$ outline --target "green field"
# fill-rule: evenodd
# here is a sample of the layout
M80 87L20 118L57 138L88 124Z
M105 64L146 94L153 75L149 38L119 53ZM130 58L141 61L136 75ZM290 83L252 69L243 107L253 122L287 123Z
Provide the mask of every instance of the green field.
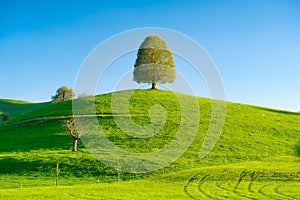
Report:
M0 199L174 199L300 199L300 114L261 107L226 102L226 120L221 136L212 151L204 158L200 159L198 154L211 121L211 99L196 98L200 110L200 118L198 132L193 142L184 154L172 164L162 169L156 171L143 173L133 173L119 172L115 169L105 165L93 157L80 141L77 152L71 152L72 140L63 126L63 119L68 118L72 115L72 101L58 103L41 103L37 104L12 100L0 99L0 111L11 113L13 118L6 122L0 122ZM177 132L180 121L180 106L175 94L169 91L135 90L115 93L121 100L129 92L133 92L130 101L129 110L133 121L137 124L144 126L151 123L149 110L153 104L161 104L167 113L166 122L162 129L153 137L140 139L126 134L117 125L112 115L111 102L112 94L104 94L95 97L97 118L102 129L110 140L117 146L128 151L145 153L155 151L163 147L173 139ZM60 167L58 187L55 187L55 167L58 162ZM186 103L194 102L195 97L181 94L176 94L183 98ZM83 105L94 100L92 96L76 100L81 101ZM83 114L87 114L92 111L87 109Z
M47 102L43 103L33 103L25 101L16 100L6 99L1 99L0 97L0 111L5 112L6 112L12 115L12 117L18 117L24 114L32 111L50 104L50 103Z

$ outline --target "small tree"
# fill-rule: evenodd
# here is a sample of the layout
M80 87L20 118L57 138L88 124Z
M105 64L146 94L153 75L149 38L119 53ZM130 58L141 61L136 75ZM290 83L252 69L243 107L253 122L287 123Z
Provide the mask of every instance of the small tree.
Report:
M51 97L53 103L54 102L59 102L73 99L75 96L75 94L72 88L68 88L65 86L63 86L58 89L57 90L55 95Z
M63 121L65 122L65 124L64 126L68 127L67 128L69 133L73 140L73 144L72 151L75 152L77 151L77 147L78 141L81 137L81 133L80 135L76 130L75 125L74 118L72 118L68 120Z
M139 48L136 61L134 67L133 76L134 74L133 80L139 83L151 83L152 85L151 89L157 89L156 83L162 84L174 82L175 78L175 67L171 51L169 49L166 43L163 39L156 35L149 35L143 42Z
M5 114L2 114L2 120L5 121L9 121L7 120L11 119L11 114L7 113L3 113Z
M4 120L2 118L4 113L1 111L0 112L0 121Z
M92 96L94 95L86 93L82 93L78 95L78 98L82 98Z

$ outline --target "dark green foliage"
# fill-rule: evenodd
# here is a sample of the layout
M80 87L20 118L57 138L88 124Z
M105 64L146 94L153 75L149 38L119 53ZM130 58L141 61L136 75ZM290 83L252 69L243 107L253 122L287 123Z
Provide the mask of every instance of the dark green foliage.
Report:
M11 119L11 114L7 113L3 113L5 114L2 114L2 120L5 121L9 121L7 120Z

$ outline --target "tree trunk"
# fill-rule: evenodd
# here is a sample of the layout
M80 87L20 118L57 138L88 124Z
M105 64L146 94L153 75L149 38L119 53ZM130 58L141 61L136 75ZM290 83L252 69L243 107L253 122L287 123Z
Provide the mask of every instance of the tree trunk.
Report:
M152 88L150 89L157 90L158 89L156 83L152 83Z
M56 174L56 178L55 185L57 188L58 184L58 174Z
M77 151L77 148L78 138L74 137L73 140L73 146L72 151L75 152Z

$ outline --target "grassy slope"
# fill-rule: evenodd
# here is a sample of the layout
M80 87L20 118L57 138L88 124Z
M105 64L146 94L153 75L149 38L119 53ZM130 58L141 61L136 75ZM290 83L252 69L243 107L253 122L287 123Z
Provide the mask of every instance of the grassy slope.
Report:
M33 103L25 101L16 100L6 99L0 99L0 111L9 113L13 116L11 117L18 117L24 114L32 111L45 106L49 104L48 102L46 103Z
M142 199L146 195L158 199L173 198L184 199L189 196L195 198L203 198L216 197L213 191L222 190L221 195L239 199L242 193L254 198L264 197L265 177L277 177L281 180L290 180L291 186L280 182L281 186L276 189L277 185L272 186L272 193L267 195L280 198L279 190L289 191L288 195L298 194L294 190L299 180L299 151L300 135L299 114L285 112L247 105L227 103L227 116L223 132L217 144L211 153L203 159L198 159L198 153L210 120L210 100L199 98L201 121L197 136L191 146L181 158L163 170L159 170L151 173L134 175L125 173L121 174L122 180L133 180L128 182L116 183L117 172L95 160L80 143L78 153L71 153L71 139L62 127L59 120L49 120L29 122L0 127L0 188L13 188L20 187L21 181L25 188L33 186L53 186L55 165L59 161L61 170L60 177L60 185L93 184L88 186L94 190L113 188L108 193L100 191L101 195L114 195L109 197L122 198L138 197ZM154 91L144 90L135 92L131 99L130 113L145 113L145 117L134 117L135 123L146 124L150 121L146 112L153 103L161 103L172 116L163 130L153 138L139 140L129 137L118 128L112 117L99 117L100 122L110 140L125 149L137 152L148 152L159 148L171 140L180 121L176 115L178 104L174 95L166 91ZM53 114L71 114L71 101L49 105L28 113L15 119L21 119ZM110 105L110 94L97 96L97 112L111 112ZM76 197L84 196L88 198L91 194L83 191L82 187L64 187L65 195ZM48 194L53 197L59 197L63 194L58 191L50 194L53 188L47 187L41 195ZM14 192L20 192L19 188L0 192L5 198L12 197ZM255 175L251 175L254 171L259 175L254 184L249 185ZM238 188L234 190L234 186L242 175L243 180ZM204 184L199 186L203 177L210 176ZM31 193L23 190L23 195L28 198ZM213 181L227 181L222 185ZM209 193L201 192L200 187ZM112 182L107 185L101 182ZM136 187L142 192L137 193ZM122 190L129 191L123 194Z

